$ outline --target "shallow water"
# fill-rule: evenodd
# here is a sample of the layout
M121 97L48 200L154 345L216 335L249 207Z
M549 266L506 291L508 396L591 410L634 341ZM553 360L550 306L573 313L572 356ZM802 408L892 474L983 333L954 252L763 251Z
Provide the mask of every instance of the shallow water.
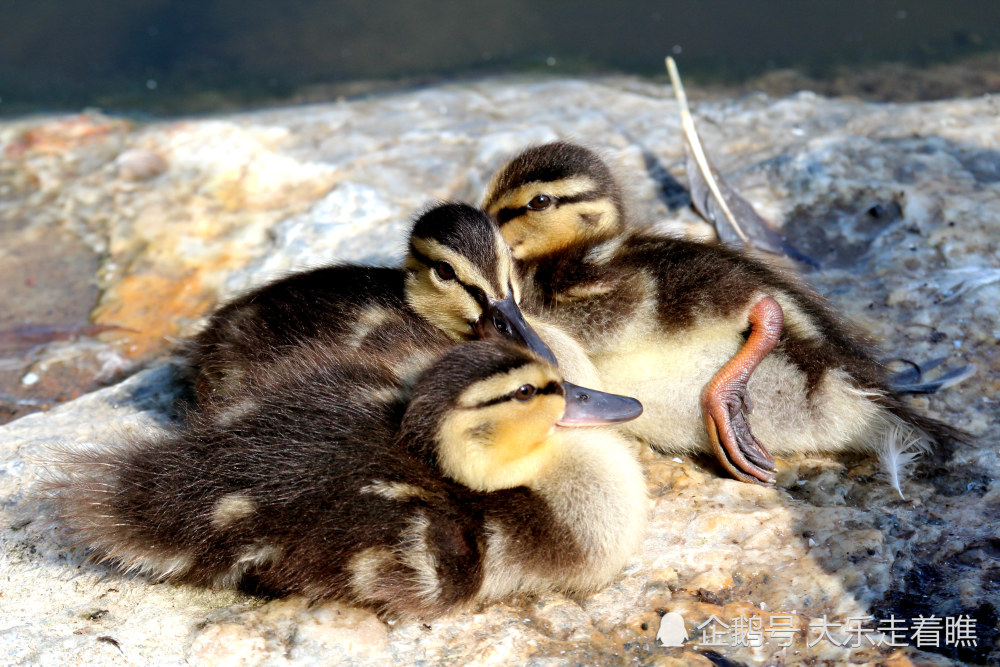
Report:
M334 3L304 0L292 3L224 0L208 3L179 3L166 0L112 0L102 3L0 2L0 25L8 26L0 43L0 114L9 115L44 109L77 109L88 106L154 113L204 111L288 101L327 99L373 90L496 73L541 72L560 75L620 72L663 77L663 55L674 54L689 81L749 85L781 93L790 86L885 99L945 97L986 92L997 87L995 80L978 70L998 71L995 59L914 83L898 70L879 69L887 62L917 70L1000 50L1000 4L921 1L810 3L782 0L749 3L737 0L662 2L641 1L576 3L564 0L469 3L447 0L409 2L346 0ZM877 74L861 77L858 71L872 68ZM772 76L790 68L793 76Z

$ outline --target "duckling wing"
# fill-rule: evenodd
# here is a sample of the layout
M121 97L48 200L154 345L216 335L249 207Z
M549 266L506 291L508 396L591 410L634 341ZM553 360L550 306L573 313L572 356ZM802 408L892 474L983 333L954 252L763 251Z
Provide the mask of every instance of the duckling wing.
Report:
M292 494L283 482L264 490L252 529L253 543L273 544L281 549L281 559L252 569L255 584L264 590L281 593L299 593L316 599L334 597L358 602L388 615L434 616L471 599L479 587L478 523L455 505L449 493L449 485L400 449L374 449L369 445L353 443L331 455L302 458L308 469L297 469L299 492Z
M310 398L279 388L235 419L219 420L209 414L197 415L187 428L155 440L135 440L116 447L74 454L64 461L64 475L50 486L62 522L99 558L158 577L229 586L240 586L277 594L298 593L317 599L333 597L354 601L391 615L436 615L472 598L480 586L478 519L455 502L450 484L394 443L383 431L381 416L335 409L338 398L316 385Z
M373 329L406 317L410 313L403 299L403 273L398 270L386 268L336 265L296 274L266 285L227 304L211 316L205 329L188 344L185 355L194 376L200 403L204 406L211 406L241 395L244 389L255 382L262 369L296 354L305 346L358 347Z

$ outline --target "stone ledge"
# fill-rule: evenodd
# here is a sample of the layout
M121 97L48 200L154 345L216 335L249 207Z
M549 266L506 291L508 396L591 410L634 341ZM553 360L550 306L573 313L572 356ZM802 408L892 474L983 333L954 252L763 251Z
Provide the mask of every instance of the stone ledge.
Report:
M149 582L85 562L85 553L66 549L27 494L49 446L112 441L124 430L161 428L172 420L178 382L170 365L157 365L113 386L0 427L0 563L4 620L0 633L0 662L18 664L391 664L430 663L697 664L695 626L710 618L790 615L800 627L821 618L973 614L978 619L979 648L937 652L844 649L799 635L792 647L712 647L733 661L880 660L888 664L996 661L1000 444L995 433L1000 384L998 248L1000 199L1000 97L901 105L871 104L801 93L781 100L760 96L702 101L693 109L707 148L722 173L760 210L825 263L809 280L840 309L879 339L887 357L926 359L941 355L980 367L977 376L946 393L920 400L927 412L982 436L946 461L925 462L905 485L906 501L879 479L873 461L816 456L780 461L779 487L765 490L721 478L708 461L647 458L654 514L644 547L615 584L588 598L546 597L514 600L429 623L385 625L371 614L334 603L312 606L295 599L266 602L228 592ZM0 123L0 221L11 234L65 233L82 240L101 260L93 279L101 290L92 321L121 329L38 345L7 363L17 378L75 365L95 378L127 373L168 353L171 339L191 333L210 304L286 271L328 260L391 262L400 256L409 215L439 197L476 201L494 168L525 145L566 136L602 149L626 183L636 216L695 233L702 225L688 209L670 210L662 197L666 173L683 180L679 121L670 89L623 77L598 81L478 82L333 104L137 124L101 116L37 117ZM663 648L655 641L660 609L683 613L691 638L685 648Z

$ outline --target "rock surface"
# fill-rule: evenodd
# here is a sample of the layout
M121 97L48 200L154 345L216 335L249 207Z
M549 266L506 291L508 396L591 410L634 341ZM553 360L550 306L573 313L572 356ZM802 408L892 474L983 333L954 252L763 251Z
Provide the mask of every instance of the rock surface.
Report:
M880 340L887 358L927 359L948 355L952 364L976 363L977 376L941 394L916 400L927 413L981 436L974 444L925 459L903 486L905 500L879 478L874 461L810 456L781 461L777 488L763 489L722 478L709 461L646 457L654 513L643 549L613 586L585 599L557 595L517 599L425 624L386 624L370 613L334 603L312 606L299 599L263 601L232 592L153 582L87 562L85 552L68 548L29 493L53 446L114 442L124 431L161 429L178 418L173 408L181 385L169 362L170 341L192 333L211 304L282 273L333 259L389 263L399 258L408 217L438 197L477 201L490 174L510 155L529 144L567 136L602 149L626 183L636 217L661 220L663 227L703 235L705 227L686 206L673 178L684 180L678 113L670 89L627 78L549 82L493 80L326 105L137 124L92 113L69 117L37 117L0 123L0 271L19 319L0 319L0 401L36 409L122 376L128 380L0 427L0 662L7 664L217 664L221 665L398 664L719 664L720 656L748 664L946 664L999 662L1000 550L1000 443L995 432L1000 396L1000 133L998 97L908 105L872 104L800 94L777 100L762 96L701 101L693 109L707 149L729 181L824 267L807 278L843 312ZM681 647L665 647L655 637L664 611L681 613L690 639ZM870 629L894 617L908 628L890 648L890 634L844 633L863 618ZM944 629L962 614L975 619L977 646L962 645ZM919 617L937 617L940 630L913 637ZM33 278L59 267L66 277L46 287ZM785 648L778 628L784 623L798 630ZM43 293L56 299L48 310L30 310ZM819 637L824 621L831 636L849 647ZM27 331L24 322L61 325ZM713 618L745 632L728 634ZM753 643L757 619L764 643Z

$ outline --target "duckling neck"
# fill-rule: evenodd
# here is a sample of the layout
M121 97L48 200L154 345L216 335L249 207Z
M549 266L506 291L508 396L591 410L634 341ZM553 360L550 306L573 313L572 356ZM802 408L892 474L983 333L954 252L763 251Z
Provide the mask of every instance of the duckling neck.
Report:
M572 246L555 252L526 257L515 260L521 286L522 309L526 307L530 310L540 310L545 308L549 299L554 295L578 283L581 279L581 273L589 272L588 258L595 247L601 247L605 244L595 244L587 242L580 242Z
M552 457L539 479L528 485L530 489L544 499L561 522L569 526L582 542L585 550L593 550L596 556L609 541L622 540L627 543L635 526L645 524L647 496L643 474L634 447L610 428L557 428L551 437L557 440Z
M526 527L516 520L505 520L502 516L486 517L490 535L483 591L485 597L498 597L520 588L539 590L555 588L576 591L592 590L605 584L618 573L638 547L644 533L648 510L646 484L633 446L611 429L559 429L552 435L554 454L537 479L526 487L545 505L551 526L529 526L532 534L546 535L546 539L525 540Z

